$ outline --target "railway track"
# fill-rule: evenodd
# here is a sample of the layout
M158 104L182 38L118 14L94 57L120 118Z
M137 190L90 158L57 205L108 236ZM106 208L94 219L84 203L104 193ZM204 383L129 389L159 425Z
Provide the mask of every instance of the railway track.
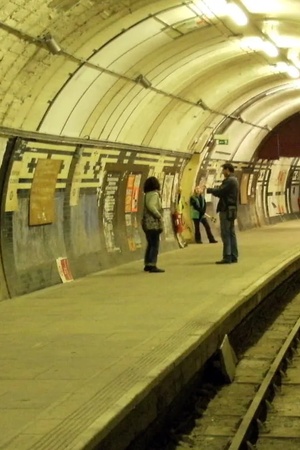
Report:
M266 374L246 412L227 450L234 450L253 449L256 442L256 449L272 449L286 447L286 442L281 442L288 439L288 449L293 449L298 450L300 445L300 358L298 355L294 358L298 348L300 333L300 318L296 323L288 335L274 360ZM293 381L289 378L292 364L295 373ZM272 411L268 415L268 410Z
M293 298L285 302L276 317L259 336L255 344L246 349L239 357L235 378L231 384L218 387L210 380L200 387L191 412L182 412L182 420L169 431L166 445L154 440L147 450L254 450L300 450L300 294L293 294ZM264 327L260 316L258 323L244 324L244 335L253 334L253 330ZM262 317L268 315L271 307L275 310L276 296L261 312ZM289 290L289 285L282 288L277 297L285 295L285 290ZM297 292L299 292L299 278L297 282Z
M201 415L201 409L194 428L191 433L181 436L177 445L172 447L178 450L182 450L188 448L196 450L283 450L300 450L300 357L297 352L297 347L300 342L300 293L292 301L253 347L247 350L237 366L235 379L232 384L224 386L215 396L209 404L207 409Z

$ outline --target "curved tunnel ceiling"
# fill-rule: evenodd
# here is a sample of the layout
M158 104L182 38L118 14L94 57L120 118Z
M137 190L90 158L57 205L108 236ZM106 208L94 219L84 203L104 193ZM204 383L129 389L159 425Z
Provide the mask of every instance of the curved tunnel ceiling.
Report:
M84 0L21 1L17 4L1 0L0 34L7 50L2 55L2 80L1 118L2 126L67 136L92 138L190 152L201 149L212 133L228 133L234 141L233 152L247 152L247 158L251 158L262 139L278 124L299 110L300 94L300 83L285 72L288 66L296 71L300 66L300 10L298 0L261 0L257 2L246 0L233 2L247 15L249 22L246 26L237 26L224 6L226 0L202 0L182 2L173 0L148 1L144 0L104 1ZM257 42L275 44L280 55L271 57L261 51Z

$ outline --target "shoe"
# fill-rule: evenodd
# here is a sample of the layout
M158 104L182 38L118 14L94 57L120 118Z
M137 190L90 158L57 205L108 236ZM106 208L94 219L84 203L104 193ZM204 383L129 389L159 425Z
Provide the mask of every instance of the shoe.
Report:
M152 273L162 273L166 271L163 269L161 269L155 266L150 267L152 266L150 266L149 272Z
M198 244L203 244L203 242L201 241L197 242L194 243Z
M218 243L218 241L216 240L212 240L208 242L212 243Z
M145 272L149 272L151 270L151 266L147 265L145 265L144 270Z
M237 259L233 259L232 258L231 263L238 263L238 260Z
M224 259L221 260L216 262L216 264L231 264L231 261Z

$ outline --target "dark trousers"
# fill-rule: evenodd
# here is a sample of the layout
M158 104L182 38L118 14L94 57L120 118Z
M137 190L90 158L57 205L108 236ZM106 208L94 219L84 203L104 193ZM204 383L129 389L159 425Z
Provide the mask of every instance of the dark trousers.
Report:
M206 231L207 237L209 241L209 242L213 242L215 239L213 235L209 224L207 219L204 216L200 219L193 219L194 224L195 236L195 242L200 243L198 242L202 242L200 228L200 224L201 222Z
M156 266L158 256L160 239L159 238L160 234L160 230L146 230L145 233L147 241L147 246L145 254L144 261L145 265L150 266Z
M238 251L237 242L234 224L234 220L227 220L227 212L219 212L220 220L221 236L223 244L223 259L230 261L237 261L238 257Z

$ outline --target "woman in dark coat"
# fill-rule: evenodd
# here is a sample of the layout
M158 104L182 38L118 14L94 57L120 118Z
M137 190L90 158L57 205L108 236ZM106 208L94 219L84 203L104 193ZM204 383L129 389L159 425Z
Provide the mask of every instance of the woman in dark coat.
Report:
M145 266L143 270L152 273L161 273L165 271L157 267L157 260L159 251L160 235L163 230L163 215L159 180L155 177L149 177L144 184L144 205L142 223L142 227L147 239L147 246L144 259Z

